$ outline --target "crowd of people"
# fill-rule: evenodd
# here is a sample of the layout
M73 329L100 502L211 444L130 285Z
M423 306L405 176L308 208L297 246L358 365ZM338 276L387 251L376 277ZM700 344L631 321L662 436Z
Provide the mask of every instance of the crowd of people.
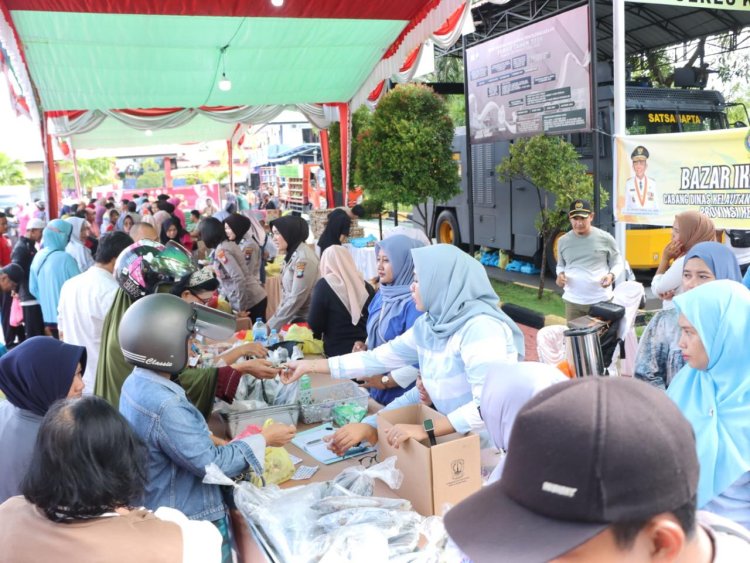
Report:
M218 485L203 484L207 464L215 464L229 477L264 474L266 447L287 445L296 427L277 423L229 442L211 432L208 423L216 398L232 404L243 376L291 384L310 372L358 381L385 410L424 403L445 416L435 421L434 436L476 432L484 445L502 453L485 489L448 511L445 525L456 547L474 561L741 561L750 554L750 463L750 429L742 346L750 335L750 290L744 287L736 257L718 241L711 220L694 211L677 215L672 240L654 281L667 306L650 321L638 350L636 376L569 380L554 366L525 360L524 334L503 309L482 265L454 246L433 243L417 229L396 229L376 244L377 278L365 280L343 243L351 231L353 211L336 208L315 245L306 218L291 212L266 223L265 214L230 197L223 209L182 210L181 200L162 196L152 202L145 194L130 201L100 200L63 207L60 219L29 218L14 246L0 253L3 332L8 350L0 359L0 471L0 561L40 561L65 552L75 561L232 561L232 502ZM560 241L558 275L569 319L587 313L592 303L609 300L625 266L611 237L592 226L593 212L587 200L576 200L570 206L571 231ZM324 358L289 361L283 369L272 364L262 343L234 341L234 332L258 319L279 332L292 323L306 323L323 343ZM340 427L324 439L338 456L363 443L377 444L378 415ZM196 363L195 338L236 343L210 366ZM392 446L429 438L422 425L394 424L385 437ZM265 265L277 255L281 268L279 305L269 312Z

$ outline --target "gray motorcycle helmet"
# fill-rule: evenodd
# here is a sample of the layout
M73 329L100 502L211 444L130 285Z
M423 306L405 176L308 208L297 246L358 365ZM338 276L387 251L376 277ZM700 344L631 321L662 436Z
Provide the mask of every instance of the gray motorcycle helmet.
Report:
M215 340L225 340L231 337L236 327L236 319L231 315L194 303L189 303L176 296L169 294L154 294L143 297L128 308L120 322L119 331L120 347L125 358L131 365L176 375L186 367L188 360L188 341L191 336L199 334Z

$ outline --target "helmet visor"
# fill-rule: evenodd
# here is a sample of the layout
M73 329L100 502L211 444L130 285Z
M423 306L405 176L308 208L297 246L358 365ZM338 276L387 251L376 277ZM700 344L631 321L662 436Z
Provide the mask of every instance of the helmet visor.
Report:
M208 307L197 303L192 303L193 314L188 323L188 329L198 334L214 340L221 341L231 338L236 329L236 318L232 315Z

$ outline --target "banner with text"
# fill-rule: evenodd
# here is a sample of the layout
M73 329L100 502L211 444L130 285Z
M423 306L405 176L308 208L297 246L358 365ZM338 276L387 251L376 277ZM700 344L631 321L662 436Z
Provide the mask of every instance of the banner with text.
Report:
M545 133L556 134L590 130L590 51L588 27L588 6L583 6L530 25L467 49L468 96L471 142L476 143L511 139Z
M702 8L709 9L729 10L742 11L750 11L750 0L626 0L632 3L655 4L674 6L683 6L692 9L698 9Z
M616 184L617 188L616 211L618 221L634 224L672 225L675 214L691 209L699 211L710 217L718 228L750 229L750 128L739 128L713 131L616 137L617 165Z

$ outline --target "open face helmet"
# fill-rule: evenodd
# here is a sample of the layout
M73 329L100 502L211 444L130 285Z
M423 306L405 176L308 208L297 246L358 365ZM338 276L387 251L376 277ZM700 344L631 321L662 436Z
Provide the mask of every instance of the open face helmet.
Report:
M156 292L159 285L172 283L183 276L198 269L189 254L183 247L176 243L169 243L165 246L160 243L145 239L128 246L119 256L115 264L114 275L121 288L134 300Z

